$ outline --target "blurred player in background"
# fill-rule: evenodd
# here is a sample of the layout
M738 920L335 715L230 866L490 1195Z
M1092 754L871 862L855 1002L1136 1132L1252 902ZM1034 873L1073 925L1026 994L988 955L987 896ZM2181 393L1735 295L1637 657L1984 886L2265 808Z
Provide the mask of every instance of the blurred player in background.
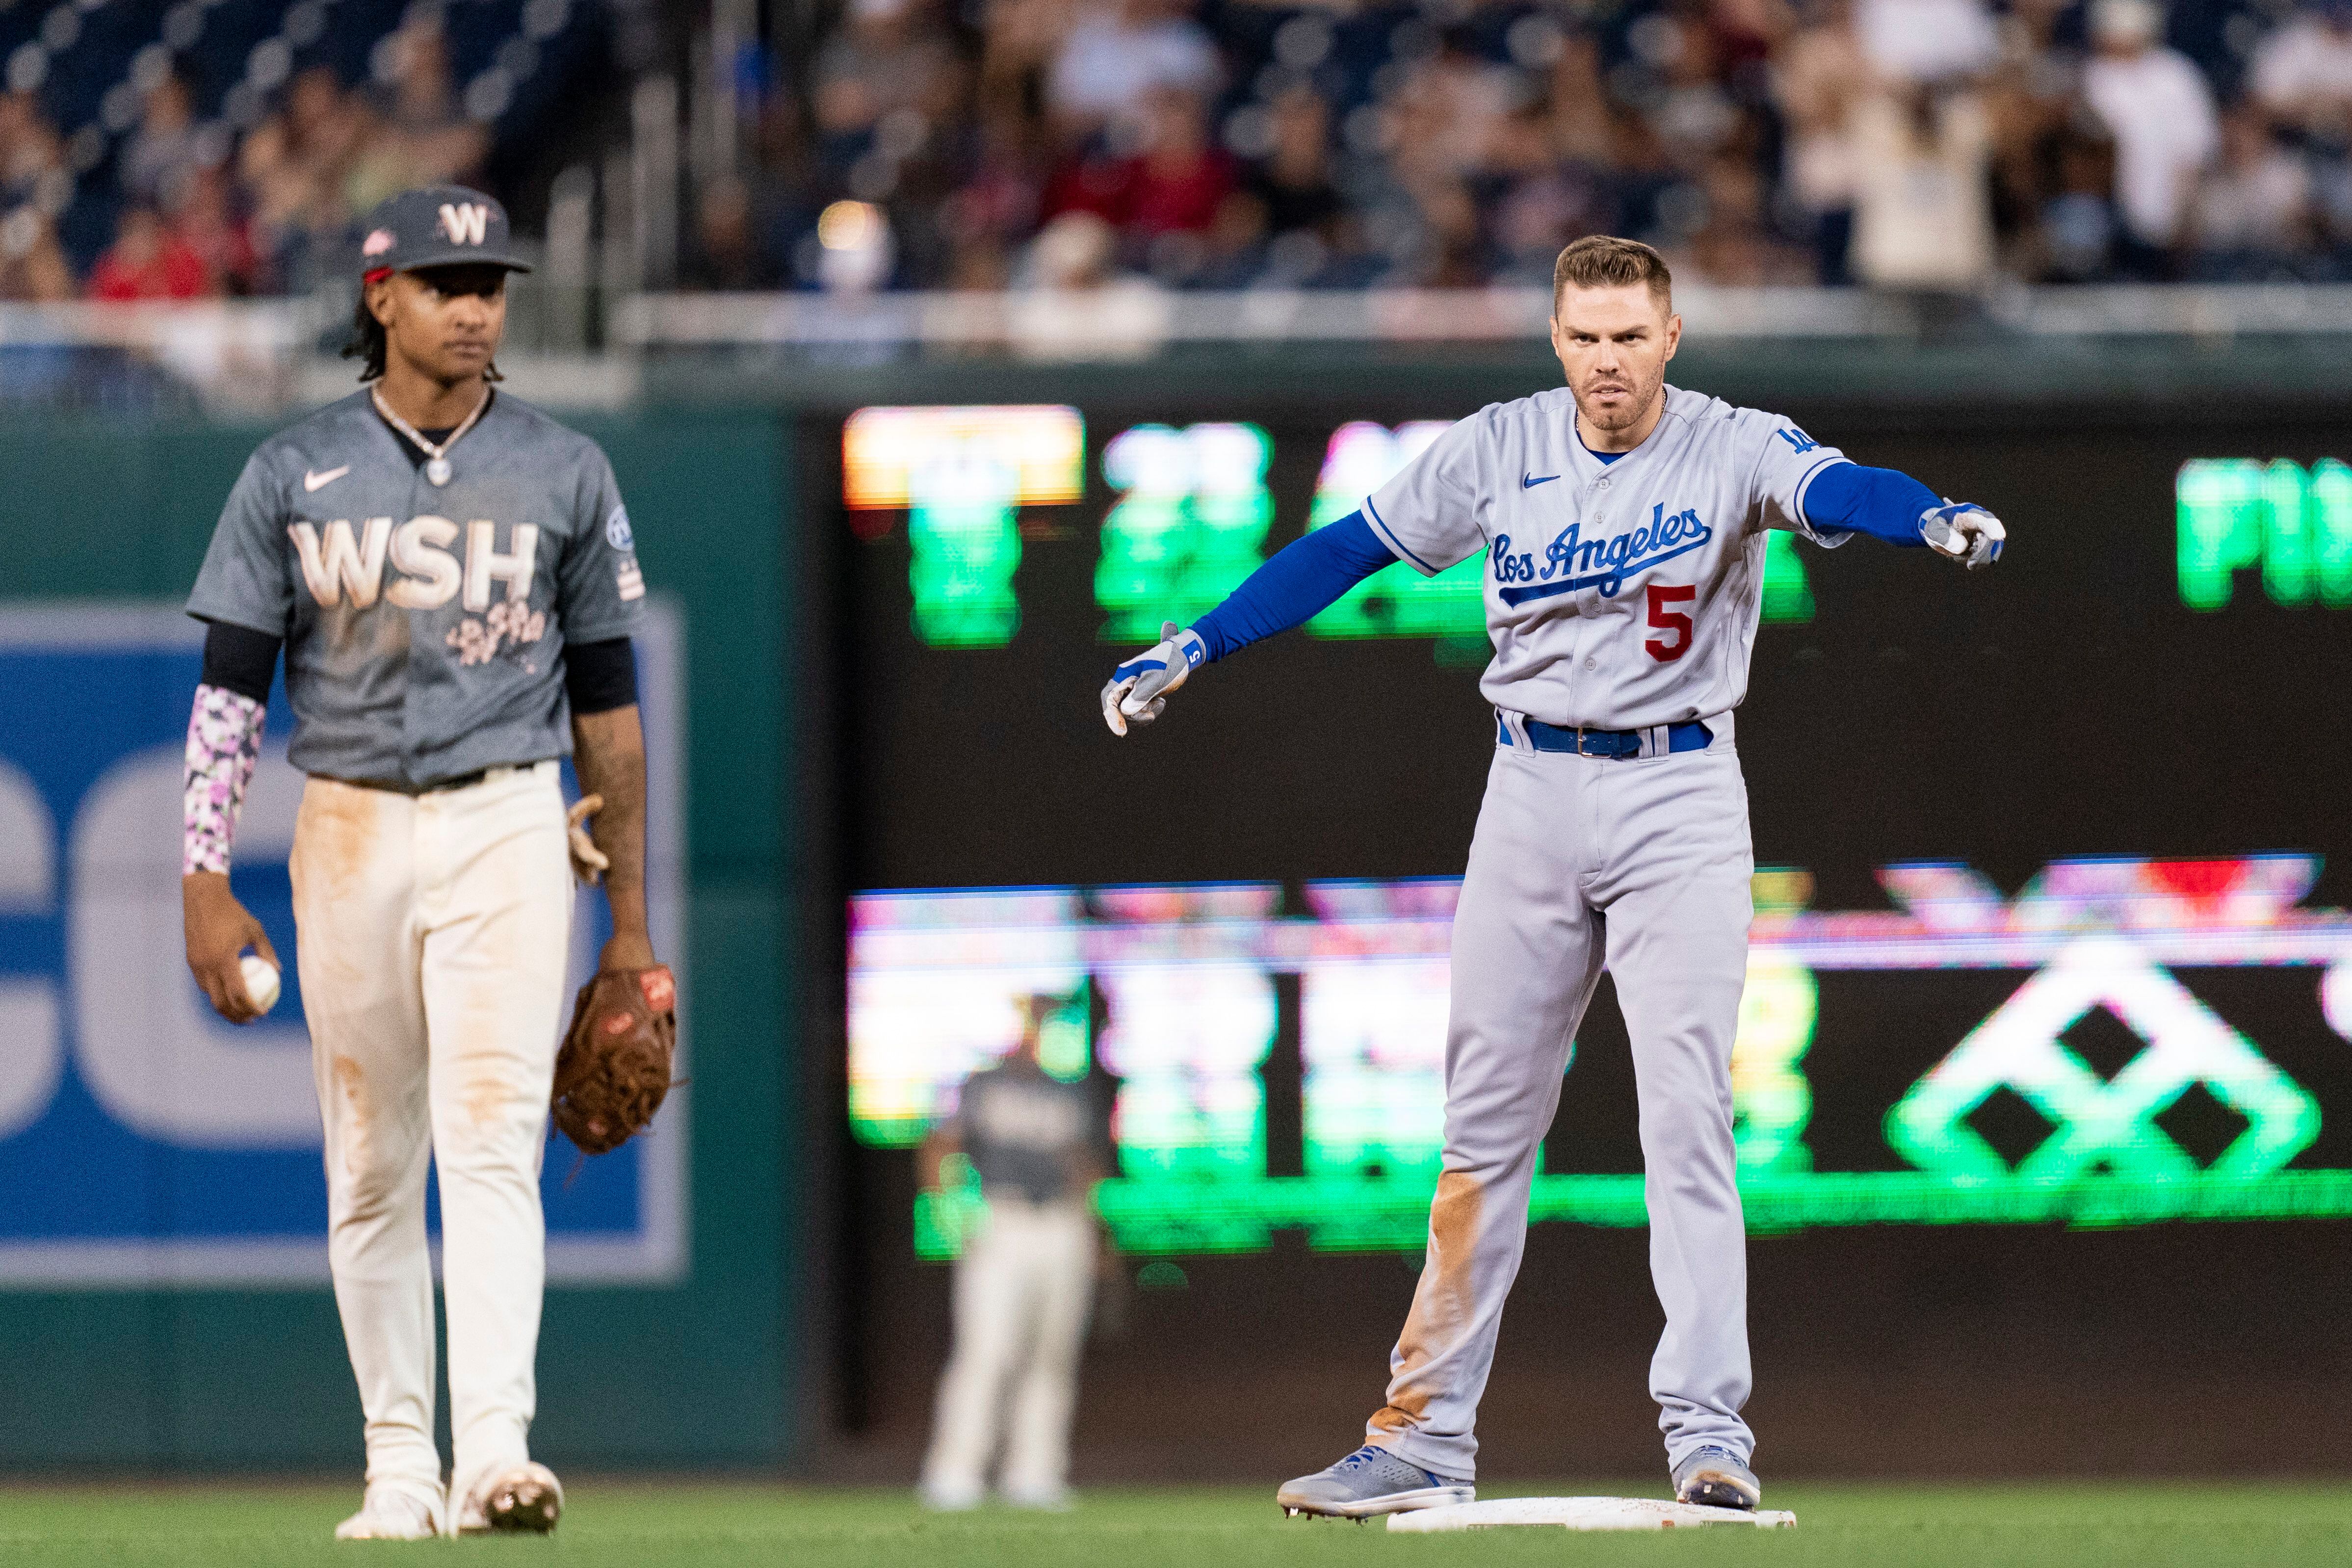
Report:
M1594 235L1558 257L1551 340L1568 386L1488 408L1454 426L1352 514L1287 546L1191 629L1166 624L1160 644L1117 668L1101 699L1112 731L1154 718L1194 668L1315 616L1370 574L1404 561L1427 576L1483 554L1491 659L1481 686L1495 710L1495 755L1454 922L1443 1163L1419 1285L1362 1447L1277 1491L1289 1512L1360 1518L1472 1500L1475 1413L1492 1364L1502 1308L1521 1261L1537 1153L1556 1113L1570 1047L1604 964L1614 976L1635 1068L1654 1281L1667 1321L1650 1371L1676 1498L1688 1503L1753 1510L1760 1497L1743 1408L1750 1390L1743 1219L1737 1178L1731 1058L1746 970L1753 858L1732 713L1745 697L1770 529L1836 547L1861 532L1981 569L1999 557L2006 531L1982 508L1948 502L1906 474L1856 465L1783 417L1668 386L1664 375L1682 335L1665 262L1647 245ZM1334 722L1377 721L1379 692L1331 692Z
M939 1389L935 1431L920 1485L925 1504L940 1510L971 1509L982 1500L988 1466L1003 1435L1003 1496L1014 1506L1060 1510L1069 1505L1067 1476L1077 1367L1091 1305L1100 1243L1090 1201L1093 1185L1108 1173L1106 1118L1085 1079L1065 1082L1045 1070L1040 1047L1049 1028L1084 1028L1066 1019L1069 998L1034 994L1023 1000L1020 1039L1002 1061L963 1083L955 1117L932 1131L920 1152L919 1169L926 1187L943 1192L961 1185L954 1164L964 1161L978 1177L986 1208L966 1240L955 1269L953 1349Z
M239 964L247 946L274 961L266 935L229 889L230 844L282 646L294 723L288 756L308 779L290 860L303 1004L323 1118L331 1275L365 1420L366 1486L362 1509L335 1531L347 1540L552 1529L563 1502L556 1477L529 1457L546 1245L539 1183L569 951L573 873L605 879L614 930L601 960L605 970L653 967L643 883L645 763L631 640L645 589L613 471L596 445L492 386L513 257L499 204L464 187L433 187L388 198L365 225L363 292L352 348L368 385L260 445L228 499L187 607L209 627L187 742L184 897L188 963L222 1016L242 1024L260 1016ZM455 1469L445 1490L435 1432L435 1287L425 1220L427 1158L438 1167ZM567 825L559 760L570 753L585 793Z

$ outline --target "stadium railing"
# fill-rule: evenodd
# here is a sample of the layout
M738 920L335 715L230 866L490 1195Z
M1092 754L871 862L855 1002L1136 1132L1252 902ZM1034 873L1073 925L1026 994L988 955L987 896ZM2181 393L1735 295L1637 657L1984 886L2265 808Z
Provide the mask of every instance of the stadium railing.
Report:
M715 357L762 365L922 363L1123 364L1285 348L1444 353L1449 345L1541 354L1550 300L1544 289L1173 292L1139 282L1080 290L997 293L601 294L586 284L520 279L500 363L523 394L570 405L614 406L637 395L640 365ZM1778 342L1823 355L1914 346L2055 353L2063 342L2207 345L2242 338L2295 348L2300 357L2335 355L2352 331L2352 284L2023 289L1969 297L1890 294L1855 289L1682 287L1675 300L1695 342L1765 348ZM348 294L193 304L0 304L0 408L198 409L219 415L258 415L324 401L350 390L352 368L337 358L352 307Z

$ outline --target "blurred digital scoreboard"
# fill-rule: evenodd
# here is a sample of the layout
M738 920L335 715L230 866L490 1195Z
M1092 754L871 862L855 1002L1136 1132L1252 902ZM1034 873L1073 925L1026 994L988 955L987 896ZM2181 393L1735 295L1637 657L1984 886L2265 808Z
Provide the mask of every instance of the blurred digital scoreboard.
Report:
M1742 1189L1753 1230L1874 1224L2128 1223L2352 1216L2352 887L2338 882L2351 742L2352 479L2352 430L2217 443L2210 430L2142 428L2066 445L2032 428L1839 430L1823 437L2001 511L2016 542L2000 572L1977 578L1865 540L1832 556L1772 534L1753 690L1738 723L1763 870L1733 1069ZM1049 1065L1111 1079L1119 1172L1097 1200L1124 1248L1139 1253L1250 1252L1291 1229L1318 1250L1418 1249L1440 1157L1451 914L1493 722L1465 675L1485 662L1480 557L1429 580L1401 567L1374 576L1293 638L1206 674L1146 736L1112 742L1092 703L1110 658L1215 605L1283 543L1343 516L1435 438L1446 418L1238 405L1107 414L1064 405L859 409L839 423L837 514L854 546L848 982L849 1118L867 1148L909 1147L1017 1035L1019 998L1066 996ZM1580 1082L1623 1083L1589 1056L1622 1026L1590 1018L1534 1190L1532 1218L1630 1226L1644 1222L1637 1147L1583 1110ZM921 1194L912 1240L923 1257L951 1256L975 1193Z
M1429 446L1450 421L1347 421L1328 434L1311 500L1297 531L1277 538L1268 473L1274 445L1265 428L1246 422L1140 423L1118 431L1100 447L1099 480L1119 497L1102 518L1093 596L1105 642L1156 641L1162 619L1188 622L1215 605L1288 539L1346 516ZM1085 422L1076 407L1048 406L866 407L850 416L843 430L844 502L869 538L903 512L911 556L908 583L912 632L932 647L996 647L1009 643L1022 622L1017 585L1023 509L1079 502L1087 492ZM2178 592L2182 605L2204 610L2228 604L2239 573L2253 571L2264 594L2280 605L2352 605L2352 468L2332 457L2305 467L2290 459L2191 458L2176 474ZM1474 557L1431 579L1399 571L1368 581L1308 624L1309 634L1328 637L1406 637L1484 646L1483 561ZM1814 608L1794 536L1775 530L1769 537L1762 616L1766 624L1810 620Z
M2306 858L2266 857L2234 862L2061 861L2011 900L1962 865L1905 865L1881 872L1896 912L1809 910L1801 873L1759 872L1759 908L1732 1068L1743 1197L1751 1228L1779 1230L1822 1225L2066 1221L2081 1225L2352 1215L2352 1170L2298 1167L2322 1127L2317 1098L2174 974L2178 968L2284 971L2273 988L2352 1043L2352 914L2299 906L2315 868ZM1104 998L1091 1058L1118 1079L1115 1127L1121 1173L1099 1199L1125 1249L1140 1253L1256 1250L1277 1226L1302 1227L1313 1247L1418 1247L1440 1159L1453 880L1309 883L1295 914L1274 885L939 890L869 893L853 901L850 967L851 1116L859 1139L880 1147L908 1146L953 1105L958 1086L1014 1043L1019 999L1042 992ZM1825 973L1985 971L2005 995L1879 1113L1882 1169L1822 1169L1807 1142L1817 1097L1809 1073ZM1277 1037L1277 976L1297 976L1304 1172L1270 1177L1264 1067ZM1643 1223L1641 1175L1544 1171L1536 1181L1531 1217L1622 1226ZM2102 1009L2138 1044L2121 1065L2095 1064L2069 1045L2068 1032ZM949 1195L925 1197L916 1239L926 1255L946 1255L957 1232Z
M1162 619L1189 622L1221 602L1285 542L1346 516L1428 446L1449 421L1351 421L1329 432L1310 504L1296 531L1277 536L1275 497L1266 480L1275 447L1265 428L1247 422L1141 423L1115 433L1099 450L1099 479L1118 497L1102 518L1093 593L1104 642L1156 642ZM1086 488L1083 418L1067 406L861 408L844 426L844 504L857 514L906 513L911 630L931 647L998 647L1010 642L1022 622L1015 576L1022 559L1022 509L1079 500ZM1486 648L1480 562L1472 560L1429 579L1409 572L1381 573L1308 623L1309 635L1326 637L1420 637ZM1774 533L1767 559L1764 614L1768 620L1801 620L1811 613L1801 564L1790 535ZM868 516L856 526L877 532L890 519Z

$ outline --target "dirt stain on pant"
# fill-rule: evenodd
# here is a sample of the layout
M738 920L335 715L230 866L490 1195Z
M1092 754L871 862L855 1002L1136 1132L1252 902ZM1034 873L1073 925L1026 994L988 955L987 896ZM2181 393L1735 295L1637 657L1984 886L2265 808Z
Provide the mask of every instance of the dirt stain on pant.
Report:
M460 1098L471 1127L486 1133L499 1125L520 1097L512 1079L510 1064L500 1056L478 1048L469 1051L462 1068L464 1079Z
M376 791L314 776L305 791L298 819L297 849L299 874L306 885L313 881L320 901L333 902L355 892L380 845L383 803Z
M512 991L532 984L525 960L521 909L510 906L488 913L468 932L467 944L474 950L463 978L449 981L463 987L462 998L449 1024L454 1037L454 1067L458 1076L457 1100L477 1135L497 1137L501 1124L513 1119L529 1100L528 1080L514 1028Z
M357 1181L366 1170L373 1109L363 1068L353 1058L338 1054L331 1060L331 1075L345 1107L341 1130L344 1170L348 1176Z
M1465 1172L1449 1171L1441 1173L1433 1203L1427 1258L1398 1346L1401 1363L1388 1403L1371 1417L1370 1426L1388 1432L1417 1426L1426 1415L1432 1391L1412 1381L1440 1352L1451 1348L1466 1328L1475 1302L1469 1276L1483 1211L1484 1191L1476 1178Z

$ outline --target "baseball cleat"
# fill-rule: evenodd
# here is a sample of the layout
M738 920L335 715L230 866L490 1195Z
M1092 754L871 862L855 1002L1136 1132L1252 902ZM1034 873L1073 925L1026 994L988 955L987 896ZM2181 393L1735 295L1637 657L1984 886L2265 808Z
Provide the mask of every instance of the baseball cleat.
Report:
M1748 1511L1756 1510L1760 1501L1760 1484L1747 1464L1722 1447L1709 1445L1692 1451L1675 1468L1673 1474L1676 1500L1685 1503Z
M563 1496L559 1480L546 1466L528 1461L500 1471L476 1488L457 1511L455 1533L461 1535L487 1533L549 1533L554 1530L562 1510Z
M444 1506L436 1487L432 1497L394 1482L378 1482L366 1487L361 1510L337 1525L333 1537L340 1541L361 1540L415 1541L435 1538L442 1533Z
M942 1482L926 1479L920 1487L919 1494L922 1507L932 1511L953 1512L970 1511L980 1507L984 1499L983 1488L977 1483L970 1481Z
M1466 1481L1449 1479L1421 1468L1383 1447L1367 1445L1321 1471L1288 1481L1277 1492L1277 1502L1288 1518L1305 1515L1365 1520L1372 1517L1475 1500L1475 1487Z

